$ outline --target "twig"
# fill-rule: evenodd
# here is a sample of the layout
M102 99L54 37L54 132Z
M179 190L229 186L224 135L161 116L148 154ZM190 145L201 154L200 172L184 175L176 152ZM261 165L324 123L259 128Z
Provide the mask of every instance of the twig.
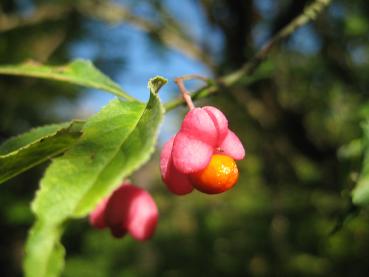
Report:
M16 28L35 25L47 21L54 20L58 20L66 15L72 11L74 7L70 7L59 5L50 5L46 4L36 9L30 16L20 16L16 14L6 15L2 13L0 16L0 32L4 32L12 30Z
M214 62L211 55L202 50L198 43L183 31L179 32L171 26L162 26L144 18L134 14L128 9L118 4L108 1L98 1L83 2L72 5L43 5L39 7L29 16L20 16L16 14L8 15L0 14L0 32L6 32L21 27L37 25L46 21L58 20L63 17L73 12L77 11L81 14L86 16L93 17L108 23L117 23L121 22L129 24L144 32L158 37L161 43L170 48L178 51L188 57L198 60L210 68L214 68ZM176 24L178 29L180 24Z
M191 94L191 98L194 100L205 98L216 92L217 92L217 87L213 86L208 86L210 87L205 87L201 88L195 92ZM167 112L174 109L179 106L184 104L186 102L182 99L184 98L178 98L176 99L168 102L164 105L166 112Z
M297 17L293 20L262 46L261 48L251 60L238 70L222 78L224 83L232 84L238 81L243 76L248 74L252 74L262 61L267 58L268 55L275 45L279 44L282 40L286 38L296 31L299 28L313 20L330 4L331 0L317 0L305 8L302 14Z
M252 59L239 69L229 74L218 79L218 82L213 82L215 84L204 87L193 93L192 98L194 99L198 99L206 97L219 91L219 84L226 86L231 86L239 82L246 76L252 75L262 61L266 59L272 48L294 32L299 28L316 18L331 2L331 0L316 0L304 9L303 13L290 22L290 23L278 32L278 33L265 43ZM165 106L166 110L169 111L184 103L183 99L176 99L166 103Z
M189 80L189 78L191 75L187 75L188 76L179 77L175 79L175 83L177 84L182 95L183 99L186 103L189 109L191 110L195 108L194 104L193 103L190 95L186 88L185 89L184 82L185 80ZM195 76L196 75L192 75L193 76Z
M177 78L175 79L180 79L184 81L189 80L193 80L195 79L200 80L208 84L209 84L210 80L207 78L197 74L188 74Z
M96 3L80 5L78 9L83 14L97 18L106 22L113 23L125 22L145 32L153 35L159 38L160 41L165 45L180 52L189 57L201 61L210 68L214 68L214 62L210 55L203 51L193 39L189 35L185 35L183 29L180 33L170 26L162 26L144 18L136 15L121 5L112 3L111 1L106 2L102 1Z

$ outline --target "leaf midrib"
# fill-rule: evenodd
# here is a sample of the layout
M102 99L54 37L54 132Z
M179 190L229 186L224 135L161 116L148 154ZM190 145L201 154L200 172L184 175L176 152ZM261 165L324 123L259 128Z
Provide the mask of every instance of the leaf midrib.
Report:
M59 150L52 153L54 154L46 156L45 157L40 159L36 162L32 163L29 164L29 166L25 166L22 170L20 170L13 174L6 176L6 178L0 178L0 184L1 184L14 177L36 166L37 165L39 165L48 160L56 156L65 152L70 146L69 145Z
M42 79L52 80L63 81L70 83L76 83L81 86L85 86L87 84L92 86L95 88L110 91L116 95L117 96L127 98L127 100L132 101L136 101L132 99L128 99L127 95L122 93L122 91L115 86L111 85L113 86L100 85L99 82L91 81L83 81L83 79L74 77L72 76L58 75L53 72L46 72L38 71L37 73L33 72L27 73L27 75L18 72L14 69L10 68L3 68L5 69L0 69L0 73L11 75L29 77L34 77ZM49 75L52 74L52 76ZM70 82L73 81L75 82Z
M120 143L115 152L111 157L113 157L107 161L98 173L91 184L87 189L81 196L78 201L69 217L76 213L77 209L78 211L79 204L91 190L94 185L107 166L108 165L110 164L111 160L112 160L118 155L123 144L128 140L135 129L141 120L148 106L148 104L146 104L137 120L134 125L133 124L131 129L130 127L129 135Z
M66 131L71 128L74 123L74 122L78 122L77 121L73 121L68 127L65 127L45 136L42 137L36 140L17 149L12 151L9 153L4 155L0 155L0 159L4 159L18 154L21 151L26 150L31 147L37 144L46 139L51 138L55 136L59 133L65 132ZM82 123L84 121L78 121Z
M103 73L97 70L98 74L108 82L112 82L108 85L102 84L89 79L85 80L80 77L75 77L71 72L67 72L72 75L60 72L59 75L55 70L62 68L62 66L52 67L48 67L47 65L41 64L32 68L32 66L25 63L17 65L26 68L27 66L38 72L30 71L26 74L18 71L14 66L10 65L5 65L0 68L0 74L4 74L18 76L30 77L43 79L50 80L63 81L69 83L76 84L80 86L86 87L90 87L103 90L103 91L110 92L119 97L123 97L128 101L135 101L139 102L138 100L131 96L122 89L116 83ZM82 59L78 59L73 62L68 64L69 66L80 61L81 62L87 62ZM92 64L86 63L89 66L94 65Z
M76 203L77 203L69 215L59 219L58 221L53 222L53 226L57 227L61 223L71 217L75 214L76 210L81 202L91 189L96 182L96 181L99 177L108 164L110 163L111 159L110 158L108 162L107 163L106 162L102 168L88 187L87 189L82 195ZM122 145L130 136L140 121L147 107L147 104L142 110L141 114L138 118L134 125L130 129L129 135L125 138L119 146L116 151L112 156L113 157L114 157L118 154L120 149ZM41 221L42 219L42 215L41 217L39 213L36 213L37 221ZM50 253L47 257L48 260L46 264L47 264L51 257ZM54 247L55 245L55 240L54 242Z

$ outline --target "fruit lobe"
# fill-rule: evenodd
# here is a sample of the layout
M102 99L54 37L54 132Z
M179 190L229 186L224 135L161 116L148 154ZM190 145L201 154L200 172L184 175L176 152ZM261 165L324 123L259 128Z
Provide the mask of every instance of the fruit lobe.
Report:
M198 190L205 193L210 194L215 194L223 192L232 188L237 182L239 174L237 166L234 160L230 157L226 155L218 154L214 154L212 157L210 162L206 168L200 171L190 174L190 179L193 186Z

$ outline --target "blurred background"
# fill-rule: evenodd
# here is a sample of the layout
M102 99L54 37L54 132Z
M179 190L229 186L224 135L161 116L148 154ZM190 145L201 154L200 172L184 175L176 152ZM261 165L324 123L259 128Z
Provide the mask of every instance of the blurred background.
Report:
M212 97L198 101L196 105L213 105L222 109L230 121L230 126L240 137L247 149L247 158L239 163L240 181L234 189L224 194L210 196L195 192L182 198L171 195L160 180L158 157L161 144L177 131L186 109L182 107L169 112L162 127L157 151L151 161L132 177L137 185L147 188L153 195L159 206L161 219L154 239L140 244L129 237L119 240L113 239L109 232L92 230L86 220L73 221L67 226L63 240L67 253L65 276L369 276L369 211L355 209L350 202L350 191L354 186L361 168L361 123L369 114L368 90L369 86L369 2L365 0L334 0L330 7L313 23L300 29L271 52L271 56L256 73L259 80L248 86L238 85ZM33 59L50 64L61 64L76 58L91 59L97 67L116 81L132 95L142 100L148 99L147 79L159 74L171 80L184 74L195 73L214 78L233 71L250 59L265 41L303 11L309 0L188 0L178 1L160 0L122 1L76 0L0 0L0 64L8 64ZM0 142L35 126L77 118L85 118L96 112L112 98L107 94L64 84L33 79L0 76ZM1 185L0 202L0 276L20 276L23 243L33 219L29 206L46 165L42 165ZM168 101L178 96L172 81L161 92L162 101ZM188 87L194 89L200 85L195 82Z

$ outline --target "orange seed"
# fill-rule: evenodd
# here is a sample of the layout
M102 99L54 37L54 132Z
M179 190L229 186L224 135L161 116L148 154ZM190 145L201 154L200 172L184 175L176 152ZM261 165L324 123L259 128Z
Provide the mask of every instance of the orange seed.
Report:
M237 166L234 160L230 157L226 155L218 154L214 154L212 157L210 162L206 168L198 172L193 173L189 175L193 186L200 191L206 193L211 194L215 194L223 192L232 188L237 182L239 174Z

